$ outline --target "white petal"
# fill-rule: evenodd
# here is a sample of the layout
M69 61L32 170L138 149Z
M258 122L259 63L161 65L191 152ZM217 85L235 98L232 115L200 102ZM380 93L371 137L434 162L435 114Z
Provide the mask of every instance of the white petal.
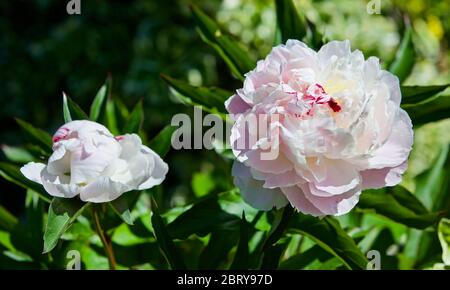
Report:
M42 184L41 175L42 170L45 168L45 164L41 163L39 163L31 162L21 167L20 170L23 175L30 180L31 180L40 184Z
M413 140L413 133L411 120L408 115L403 109L399 109L391 134L384 145L373 152L373 157L368 159L368 165L367 169L380 169L386 167L394 167L404 163L407 159L412 148Z
M109 202L119 197L124 192L132 190L130 186L117 182L112 181L109 177L101 176L93 182L84 187L80 192L80 196L81 200L88 202L98 203Z
M306 198L301 188L297 186L292 186L288 187L285 187L281 188L282 191L287 198L291 204L293 206L299 210L300 212L314 216L322 216L326 215L322 212L316 207L307 199Z
M152 159L154 165L149 177L149 178L139 185L138 189L147 189L160 184L163 182L168 171L168 165L161 159L159 155L146 146L141 146L141 152L145 154L143 154L144 158Z
M402 174L406 171L407 167L407 160L404 163L398 166L393 168L389 167L380 169L371 169L360 172L362 179L362 189L376 189L388 186L394 186L400 183L402 179Z
M360 185L354 188L345 193L339 195L335 195L326 197L324 192L321 197L317 192L321 190L319 190L311 183L307 184L303 184L299 185L304 193L306 198L316 207L322 212L326 215L333 215L337 216L345 214L349 212L356 205L359 200L359 196L361 192ZM313 195L312 191L316 192Z
M54 175L50 174L45 168L41 174L42 179L42 183L45 189L50 195L58 197L71 198L75 196L80 193L80 188L78 185L69 183L70 177L62 175L63 176Z
M325 159L324 165L326 168L326 177L321 181L315 183L315 188L320 189L317 191L311 191L312 194L319 196L329 196L342 194L349 191L357 186L361 183L361 179L359 174L352 165L342 161L336 160Z
M248 203L254 207L258 209L267 211L272 209L273 207L277 208L281 208L285 206L288 202L282 192L278 189L273 189L263 188L263 182L255 180L251 175L250 168L239 162L235 161L233 165L232 172L233 177L234 175L234 181L235 185L239 188L243 199Z

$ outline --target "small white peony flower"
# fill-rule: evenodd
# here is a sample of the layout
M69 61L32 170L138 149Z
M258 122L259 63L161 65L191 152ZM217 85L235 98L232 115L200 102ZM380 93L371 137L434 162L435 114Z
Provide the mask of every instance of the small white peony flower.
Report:
M407 166L407 161L413 142L413 134L411 120L405 111L400 108L401 95L398 78L381 68L377 58L371 57L366 60L359 50L351 51L349 41L333 41L325 45L316 53L300 41L288 40L286 44L275 47L265 59L258 62L257 67L246 75L243 88L238 90L225 104L235 120L230 140L236 159L232 171L235 183L240 189L244 199L256 208L264 210L283 207L289 202L300 211L315 216L346 214L357 204L361 190L397 185ZM256 128L247 125L248 115L269 116L258 120L269 120L267 134L250 140L255 136ZM267 151L267 145L278 150L276 158L261 158L261 154ZM269 117L275 115L277 119L270 121Z
M155 152L143 145L139 136L135 134L129 134L114 137L103 125L90 121L71 121L59 128L53 137L53 153L50 157L47 164L31 162L22 167L21 171L24 176L33 181L41 184L50 195L58 197L71 198L79 194L81 200L96 203L109 202L119 197L122 193L136 189L140 190L147 189L159 184L163 181L168 170L168 166Z

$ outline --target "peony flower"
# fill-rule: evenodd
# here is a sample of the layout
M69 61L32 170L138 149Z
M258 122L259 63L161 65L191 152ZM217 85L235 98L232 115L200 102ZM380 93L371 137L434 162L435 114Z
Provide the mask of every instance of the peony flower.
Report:
M53 137L53 153L50 157L47 164L31 162L22 167L21 171L24 176L33 181L41 184L50 195L58 197L71 198L78 195L82 201L98 203L112 201L127 191L147 189L159 184L163 181L168 170L168 166L155 152L143 145L139 136L135 134L128 134L114 137L103 125L90 121L72 121L59 128Z
M301 212L315 216L340 215L347 213L356 205L362 190L397 185L407 166L407 161L413 142L413 134L411 120L405 111L400 108L401 95L398 78L382 69L377 58L371 57L366 60L360 50L351 51L349 41L333 41L326 44L316 53L299 40L288 40L286 44L274 47L266 59L258 61L256 68L247 74L242 88L226 101L225 105L235 121L229 142L237 159L233 166L232 172L236 186L240 188L244 200L258 209L265 210L282 207L289 203ZM272 158L262 158L269 149L278 153ZM256 116L257 124L248 122L250 116ZM265 133L259 134L258 127L268 127Z

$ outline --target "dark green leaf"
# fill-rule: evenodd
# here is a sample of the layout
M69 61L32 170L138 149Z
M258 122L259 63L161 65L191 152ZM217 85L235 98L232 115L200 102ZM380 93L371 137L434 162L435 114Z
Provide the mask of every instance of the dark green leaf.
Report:
M284 270L298 270L303 269L316 260L323 262L330 259L333 256L318 245L315 245L303 252L292 256L287 259L280 264L279 269Z
M24 131L31 141L41 146L44 151L48 153L52 153L52 137L46 132L40 129L36 128L32 125L29 123L18 118L16 118L16 120L19 125Z
M26 178L20 171L19 167L4 162L0 162L0 175L7 180L16 184L24 188L33 190L35 192L39 195L41 199L47 202L50 202L48 195L40 184L34 182Z
M156 202L152 196L152 215L151 220L157 242L161 250L167 261L172 269L185 269L185 264L179 253L177 248L176 248L171 236L169 233L163 220L159 214L158 208Z
M399 78L400 82L402 82L408 77L412 70L415 63L416 55L412 39L412 28L408 25L403 36L403 38L397 51L395 58L393 62L389 68L389 71L394 74Z
M8 210L1 205L0 206L0 229L3 229L7 231L12 231L13 227L14 228L18 221L16 217L11 214Z
M429 213L422 203L413 195L406 190L400 187L393 189L367 190L362 193L358 205L359 208L373 211L390 219L410 227L421 229L434 225L439 220L441 213Z
M91 106L90 111L90 119L94 121L98 121L97 120L100 115L101 109L107 94L107 86L105 83L99 90L96 95Z
M69 110L70 114L72 120L88 120L89 118L86 113L82 110L80 106L73 101L69 96L66 96L67 100L67 106Z
M292 225L291 231L299 233L308 237L314 241L325 250L342 261L347 268L352 269L366 269L367 260L352 238L342 229L338 221L331 217L317 218L307 215L298 214Z
M43 253L49 252L56 246L59 239L70 226L76 219L91 203L85 203L75 198L68 199L55 197L52 201L49 209L46 228L45 227L44 240L44 248Z
M276 215L272 225L271 229L263 247L263 251L264 251L277 242L281 238L283 234L289 226L291 221L292 216L294 215L294 211L293 207L288 205L283 208L275 213Z
M156 137L151 140L149 144L149 147L154 151L162 158L167 154L171 147L171 139L172 135L175 131L178 128L168 125L162 129L156 136Z
M240 230L239 241L233 261L230 269L244 270L249 268L249 245L248 247L250 236L252 233L250 226L245 217L245 213L243 213L240 225Z
M281 40L283 44L289 39L294 39L301 40L305 37L307 32L306 28L307 28L305 21L301 18L292 0L275 0L276 7L277 25L281 35Z
M285 240L277 243L273 245L271 245L265 250L261 266L260 268L263 270L270 270L277 269L279 265L280 260L290 241L290 238Z
M210 237L209 241L207 245L202 252L200 256L199 263L199 269L216 269L220 266L227 263L227 258L228 254L238 241L239 237L239 220L235 220L228 223L227 228L220 228L213 231Z
M244 79L244 74L253 69L256 64L238 44L222 32L216 23L196 6L192 6L192 12L200 34L202 38L207 44L211 45L226 63L229 67L235 76L242 80Z
M426 123L438 121L449 117L450 105L450 91L444 91L446 92L439 93L427 99L426 101L414 104L406 104L401 107L407 112L411 119L415 128Z
M445 90L450 85L446 85L426 86L401 86L402 100L402 105L410 105L428 101L432 98L436 97L436 93L437 94Z
M144 119L143 102L141 99L136 105L128 117L124 126L123 131L125 133L138 133L141 128Z
M233 93L219 88L211 87L208 88L204 87L198 87L192 86L185 82L175 79L165 75L162 75L163 80L167 82L168 84L185 98L187 99L186 101L194 105L200 105L208 109L212 109L222 113L227 113L225 108L224 103Z
M133 191L125 193L118 198L111 202L109 204L116 214L119 215L124 222L130 225L133 225L134 221L133 222L133 218L131 215L131 211L136 203L140 193L140 191Z
M187 239L190 235L195 234L202 237L210 233L215 229L219 227L222 228L227 228L235 226L239 220L237 216L229 214L221 209L216 195L211 195L196 204L191 208L183 213L168 225L167 229L172 237L178 239Z

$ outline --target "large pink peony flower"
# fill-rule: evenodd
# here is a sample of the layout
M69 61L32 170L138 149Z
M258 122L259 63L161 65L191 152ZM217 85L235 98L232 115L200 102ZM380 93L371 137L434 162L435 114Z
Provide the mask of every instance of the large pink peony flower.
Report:
M316 53L300 41L288 40L286 44L275 47L265 59L258 62L257 67L246 75L243 88L238 90L225 104L235 121L230 140L233 151L237 158L232 169L235 183L248 203L261 210L283 207L289 202L301 212L315 216L346 214L357 204L361 190L397 185L407 166L407 161L413 142L413 134L411 120L405 111L400 108L401 95L398 78L381 68L377 58L371 57L366 60L360 50L351 51L349 41L333 41L326 44ZM276 155L263 156L270 151L276 151ZM255 115L256 124L249 121ZM265 131L258 131L262 127L268 127Z

